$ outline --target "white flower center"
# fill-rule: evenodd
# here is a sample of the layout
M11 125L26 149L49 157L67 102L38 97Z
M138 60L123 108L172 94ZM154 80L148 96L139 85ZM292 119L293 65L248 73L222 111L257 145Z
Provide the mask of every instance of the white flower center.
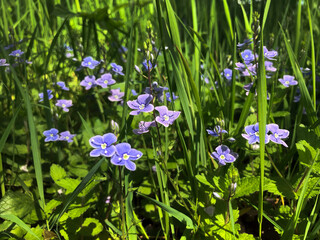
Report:
M91 65L91 62L88 62L88 65Z
M117 99L118 99L118 95L114 95L114 98Z
M274 134L275 138L278 138L280 136L276 133Z
M220 155L220 159L224 160L225 159L225 155L221 154L223 155Z
M165 115L163 116L165 121L168 121L169 120L169 116Z
M18 53L16 53L17 58L20 54Z
M285 81L286 84L289 84L289 81Z
M101 149L104 149L108 146L106 145L108 144L104 143L102 144L101 145Z
M65 108L67 106L64 104L62 104L62 107Z
M259 132L255 132L255 134L254 132L255 136L259 136Z
M89 82L88 85L92 85L92 82Z
M250 56L246 55L245 54L245 58L248 58Z
M50 134L50 137L53 137L53 134Z
M69 140L69 137L67 136L64 138L67 140Z
M104 83L107 84L108 84L108 80L105 80Z
M145 107L144 103L143 105L142 103L139 107L140 110L143 110Z
M130 156L129 155L125 153L123 156L124 161L125 160L128 160Z

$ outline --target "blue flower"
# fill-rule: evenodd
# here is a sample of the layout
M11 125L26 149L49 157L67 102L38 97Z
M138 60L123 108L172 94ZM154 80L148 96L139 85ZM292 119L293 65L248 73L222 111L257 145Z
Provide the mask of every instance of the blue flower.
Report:
M231 163L235 161L238 156L239 155L231 151L228 147L224 145L220 145L216 149L215 148L216 152L211 153L211 156L215 159L217 160L220 165L226 165L226 163Z
M86 90L92 89L91 88L96 86L95 76L93 75L89 76L86 76L80 83L80 85L85 87Z
M231 80L232 78L232 70L228 68L225 68L227 69L223 69L225 70L221 73L227 80Z
M133 133L138 135L149 132L149 128L151 127L155 127L156 125L155 121L149 122L140 121L139 125L139 129L135 129L134 128Z
M223 134L221 133L228 133L227 131L222 129L218 124L217 126L215 126L213 131L209 129L205 130L209 133L208 134L213 136L218 137L221 135Z
M244 61L247 65L252 62L255 58L253 52L249 49L244 50L241 54L241 56Z
M94 69L100 62L95 60L90 56L85 58L84 58L81 64L82 67L87 67L91 69Z
M116 89L111 89L110 91L112 95L108 97L109 100L113 102L123 101L122 97L124 96L124 92L122 92L121 93L120 88Z
M47 130L43 132L43 135L46 137L44 141L46 142L51 141L57 141L59 138L58 133L59 131L57 129L53 128L49 129L51 130Z
M138 95L136 91L133 89L132 88L131 92L133 96L137 96Z
M238 43L237 46L240 50L241 49L247 46L248 44L249 46L252 42L253 38L249 38L251 39L245 39L243 43Z
M253 144L257 142L258 143L260 142L259 135L259 123L255 123L257 124L250 125L245 127L245 130L247 134L242 134L242 136L246 139L247 139L249 144ZM265 143L267 144L269 141L269 136L267 134L269 130L267 124L266 128Z
M263 49L264 53L264 57L269 60L275 60L274 57L278 56L278 52L273 50L268 51L268 50L264 45Z
M137 115L141 113L139 112L149 112L153 111L154 107L150 102L152 101L153 97L152 95L148 94L144 94L139 96L138 96L137 100L132 101L128 101L127 104L131 109L135 109L135 111L131 111L130 114L131 115Z
M6 59L0 59L0 66L8 66L10 65L6 63Z
M107 74L104 74L101 76L102 77L96 80L96 84L100 85L102 88L106 88L110 85L115 84L116 82L113 78L112 80L112 75L109 73L105 73Z
M61 81L60 81L56 83L58 84L56 85L60 86L63 90L68 91L69 91L69 88L65 86L67 85L63 82Z
M157 67L155 66L157 65L153 66L150 60L148 61L145 59L142 64L143 64L144 67L146 71L150 70L155 67Z
M167 101L171 102L171 99L170 92L166 92L166 95ZM172 91L173 101L174 101L179 97L177 96L176 96Z
M47 90L48 100L49 98L49 100L53 98L52 91L53 90ZM44 99L44 94L43 93L39 93L39 98L40 98L39 102L42 102Z
M90 156L93 157L97 157L101 156L110 157L115 153L116 148L112 144L116 142L117 140L116 136L115 135L111 133L107 133L102 136L98 135L91 138L90 138L89 142L92 147L95 148L95 149L90 152Z
M294 76L286 75L285 76L284 74L283 79L277 79L286 87L288 87L293 85L297 85L298 83L295 79L294 81Z
M20 50L14 50L16 51L12 51L9 55L10 56L19 57L17 58L21 57L22 53L23 54L25 53Z
M71 133L68 131L64 131L66 132L61 132L60 135L59 140L62 141L67 141L69 143L73 142L73 138L77 135L73 134L69 134Z
M128 170L132 171L136 170L136 165L131 161L134 161L138 159L143 155L142 152L139 151L135 149L131 148L131 145L127 143L121 143L117 144L115 148L116 148L115 154L111 157L111 163L115 165L123 166L124 165Z
M279 126L276 124L268 124L268 128L272 133L269 137L271 141L278 144L282 144L283 146L288 147L286 143L281 139L286 138L289 136L289 131L284 129L279 129Z
M120 75L124 75L125 74L121 71L123 71L123 67L119 65L116 64L116 63L112 63L110 64L112 68L113 73L114 71L115 73Z
M173 123L179 116L181 112L179 111L171 111L165 106L160 106L155 108L159 113L159 116L156 117L156 121L166 127L167 127Z
M63 108L63 111L68 112L69 112L68 106L69 107L73 106L72 105L72 100L68 100L62 99L61 100L57 100L57 103L55 105L59 107Z

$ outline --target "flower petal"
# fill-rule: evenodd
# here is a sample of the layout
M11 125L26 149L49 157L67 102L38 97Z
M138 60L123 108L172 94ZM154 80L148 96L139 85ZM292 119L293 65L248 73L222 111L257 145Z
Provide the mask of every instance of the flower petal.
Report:
M108 134L104 134L103 137L103 142L108 144L106 145L109 146L110 146L117 141L117 137L112 133L106 133Z
M136 169L136 167L135 163L132 162L128 160L129 161L125 161L125 166L128 170L133 171L137 170Z
M128 143L120 143L116 145L116 149L117 153L121 158L123 154L128 153L131 149L131 145Z

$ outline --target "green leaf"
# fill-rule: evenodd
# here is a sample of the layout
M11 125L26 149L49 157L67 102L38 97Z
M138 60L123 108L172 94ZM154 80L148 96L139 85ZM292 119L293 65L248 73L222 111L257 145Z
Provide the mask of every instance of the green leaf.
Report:
M56 182L66 177L67 176L66 172L61 166L54 164L50 167L50 175L55 182Z
M198 181L203 184L208 186L213 189L215 189L215 187L208 181L204 175L197 175L195 176Z
M237 186L235 194L233 198L237 198L252 194L253 193L259 191L259 189L260 177L258 176L256 177L249 177L241 178L237 184Z
M79 234L79 236L95 236L99 234L103 230L103 226L99 221L98 219L92 218L86 218L84 222L82 223L81 227L77 230L77 234Z

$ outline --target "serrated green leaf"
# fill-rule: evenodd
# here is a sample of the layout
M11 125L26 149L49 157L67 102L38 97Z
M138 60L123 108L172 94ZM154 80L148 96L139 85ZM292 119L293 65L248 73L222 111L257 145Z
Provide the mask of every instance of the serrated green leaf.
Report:
M276 117L283 117L290 116L290 112L284 111L279 111L271 114L273 115L271 116Z
M61 180L56 181L56 184L65 189L66 189L66 194L68 194L74 191L78 185L79 185L81 181L79 179L65 178L63 179L59 179Z
M253 193L259 191L259 189L260 177L258 176L254 177L249 177L241 178L237 184L237 186L235 194L233 198L237 198L252 194Z
M56 182L66 177L67 176L66 172L61 166L54 164L52 166L51 164L50 171L50 175L55 182Z

